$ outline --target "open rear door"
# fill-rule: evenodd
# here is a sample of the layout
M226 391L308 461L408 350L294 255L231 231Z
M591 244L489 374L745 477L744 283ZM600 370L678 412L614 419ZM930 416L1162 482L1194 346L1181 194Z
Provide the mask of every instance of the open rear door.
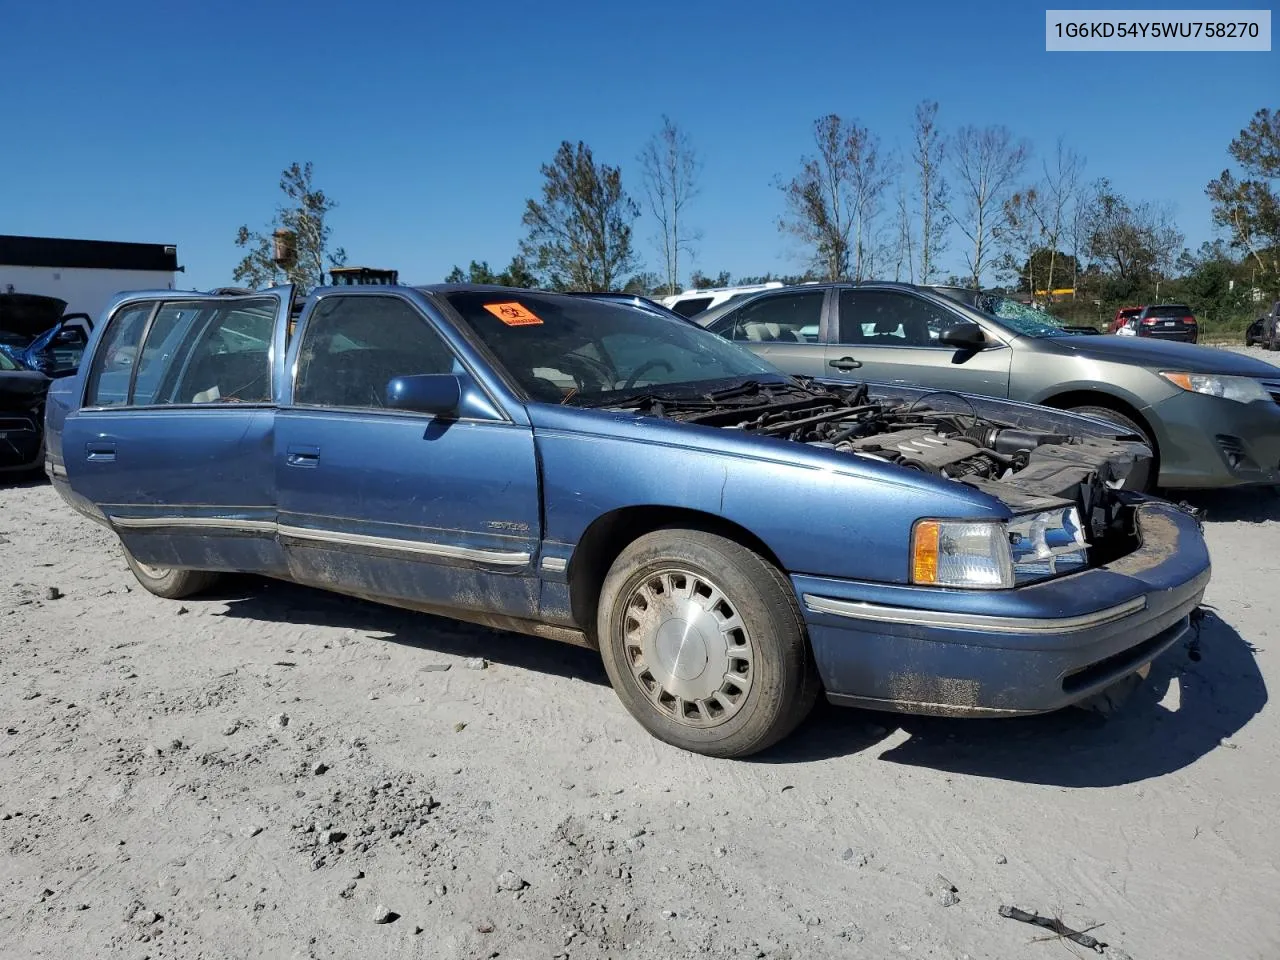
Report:
M283 382L283 360L293 288L282 287L260 292L230 295L146 294L120 303L107 321L84 372L80 406L65 419L62 448L70 488L93 503L138 561L159 566L214 570L281 571L285 565L275 537L276 501L273 449L276 405Z

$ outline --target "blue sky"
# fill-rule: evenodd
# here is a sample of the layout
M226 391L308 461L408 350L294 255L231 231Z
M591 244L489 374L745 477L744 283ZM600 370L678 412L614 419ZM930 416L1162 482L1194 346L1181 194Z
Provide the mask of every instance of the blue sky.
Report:
M1045 53L1043 5L938 2L769 4L655 0L640 4L490 2L486 4L285 2L182 4L152 0L43 0L6 6L0 96L5 136L0 154L0 232L174 243L188 272L180 285L204 288L230 282L237 226L263 227L278 201L278 172L292 160L315 162L317 183L341 203L330 222L352 262L399 268L405 282L430 282L475 257L503 266L516 250L524 201L540 189L539 169L563 139L586 140L599 160L622 165L628 189L640 194L638 154L664 112L686 128L705 161L701 195L689 216L705 233L695 263L709 272L783 272L802 266L774 224L782 206L774 178L792 173L811 146L812 120L832 111L872 127L887 145L906 151L915 103L937 98L943 125L1003 123L1047 155L1060 135L1087 158L1089 177L1104 176L1133 199L1169 201L1191 247L1213 235L1202 187L1227 165L1226 144L1280 89L1278 53ZM649 243L653 220L636 224L640 249L652 270L661 262ZM960 270L964 258L957 238L945 262Z

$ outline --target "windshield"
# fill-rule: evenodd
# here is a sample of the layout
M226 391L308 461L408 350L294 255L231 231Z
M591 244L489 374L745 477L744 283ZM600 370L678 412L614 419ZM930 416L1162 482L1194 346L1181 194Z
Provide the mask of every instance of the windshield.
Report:
M1192 315L1190 309L1184 305L1161 305L1147 308L1146 315L1150 317L1169 318L1179 318Z
M777 381L787 377L751 352L690 323L625 304L550 294L475 292L457 292L442 295L490 349L509 373L536 401L604 404L636 392L687 392L723 386L725 381L766 378Z
M975 295L974 306L979 310L999 320L1006 327L1018 334L1034 338L1042 338L1080 335L1073 331L1064 329L1062 321L1042 311L1023 304L1010 298L988 293L979 293Z

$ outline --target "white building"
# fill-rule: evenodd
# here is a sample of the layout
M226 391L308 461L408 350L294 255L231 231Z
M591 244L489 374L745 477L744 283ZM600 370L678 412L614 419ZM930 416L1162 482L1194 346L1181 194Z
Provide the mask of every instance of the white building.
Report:
M86 313L96 320L111 297L120 292L143 289L174 289L175 274L185 269L178 265L176 245L0 235L0 293L26 293L57 297L67 302L66 313Z

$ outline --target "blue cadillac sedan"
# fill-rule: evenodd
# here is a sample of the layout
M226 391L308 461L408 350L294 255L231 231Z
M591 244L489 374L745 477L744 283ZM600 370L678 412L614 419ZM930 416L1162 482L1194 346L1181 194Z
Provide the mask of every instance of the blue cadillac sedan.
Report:
M693 752L744 757L785 737L822 694L837 703L917 713L989 717L1047 711L1107 694L1184 636L1209 579L1209 557L1195 517L1140 493L1151 465L1150 449L1106 423L1008 401L788 377L746 350L677 317L614 300L488 286L318 288L300 306L287 286L241 296L148 291L117 297L96 326L77 375L54 382L47 406L47 472L66 502L116 533L135 577L153 594L176 599L207 589L221 572L249 572L597 649L622 703L653 735Z

